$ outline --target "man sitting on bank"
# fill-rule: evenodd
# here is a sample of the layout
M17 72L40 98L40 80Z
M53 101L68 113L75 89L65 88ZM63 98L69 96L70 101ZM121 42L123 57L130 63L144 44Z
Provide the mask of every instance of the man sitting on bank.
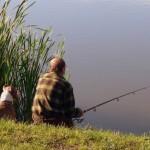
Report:
M44 75L40 77L36 90L36 93L33 101L32 112L32 117L35 124L42 123L44 123L54 125L63 125L67 127L73 127L73 123L72 118L80 117L83 115L83 111L79 108L75 108L75 101L73 92L73 88L72 86L63 76L65 73L65 62L62 58L56 57L54 57L50 62L50 72L45 74Z

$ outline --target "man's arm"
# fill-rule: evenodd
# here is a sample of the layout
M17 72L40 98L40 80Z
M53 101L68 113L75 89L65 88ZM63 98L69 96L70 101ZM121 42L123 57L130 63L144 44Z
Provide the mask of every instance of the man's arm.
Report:
M75 108L75 100L72 86L70 86L70 88L68 90L64 100L64 109L65 117L68 118L72 118L81 117L83 115L83 111L79 108Z

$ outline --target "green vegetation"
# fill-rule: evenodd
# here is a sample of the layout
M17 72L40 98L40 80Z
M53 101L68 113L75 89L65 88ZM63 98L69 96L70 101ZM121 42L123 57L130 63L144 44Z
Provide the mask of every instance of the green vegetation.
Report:
M27 15L26 11L31 7L34 3L27 5L28 0L22 0L11 12L9 7L11 0L6 0L2 7L0 9L0 93L4 84L10 84L16 87L21 91L21 96L20 101L16 101L14 104L17 116L17 120L31 122L31 111L32 103L36 88L36 85L40 75L48 70L48 65L49 61L52 57L52 53L51 55L49 51L53 50L54 45L56 45L56 55L63 56L64 52L64 41L60 40L57 45L58 36L53 39L51 38L52 32L52 28L46 29L42 29L34 25L25 25L25 19ZM37 33L41 35L39 37Z
M13 150L11 149L18 150L59 150L57 149L64 150L150 150L150 136L146 135L137 136L132 134L122 134L118 132L107 131L99 130L99 131L86 128L84 129L70 129L62 127L58 127L42 125L36 125L20 123L15 123L11 121L7 121L2 119L0 121L0 134L1 132L0 141L0 149L3 150Z
M26 11L35 3L33 3L28 6L25 5L28 0L22 0L20 4L8 14L8 7L10 3L10 0L6 0L2 7L0 9L0 77L0 91L4 84L11 84L16 87L21 91L21 96L20 101L14 103L18 121L27 121L28 123L17 123L8 120L0 119L0 149L3 150L59 150L57 149L63 150L150 150L150 136L146 135L138 136L131 134L122 134L118 132L105 131L101 130L98 131L87 128L83 129L78 128L70 129L62 127L58 127L42 125L37 125L29 124L31 120L31 108L36 86L39 77L42 73L46 72L48 67L48 63L52 56L50 53L56 43L56 39L51 39L52 28L48 29L41 29L36 26L29 25L25 25L25 18L27 14ZM59 57L63 57L64 53L64 41L60 40L56 46L56 53ZM41 36L38 36L37 33L40 33ZM66 76L68 78L70 77Z

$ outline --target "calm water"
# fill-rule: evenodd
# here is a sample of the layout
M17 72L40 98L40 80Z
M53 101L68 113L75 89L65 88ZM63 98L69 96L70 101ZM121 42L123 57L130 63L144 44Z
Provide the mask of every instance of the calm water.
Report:
M70 81L74 87L74 92L76 100L76 106L86 109L92 106L134 90L141 88L150 84L150 0L123 0L96 0L52 0L48 1L38 0L29 12L29 15L27 19L27 23L32 24L36 24L43 28L53 26L55 35L62 33L65 38L65 46L66 50L65 59L67 63L71 77ZM84 121L82 125L90 124L92 127L115 130L127 133L132 132L138 134L146 133L150 131L150 89L141 91L134 95L130 95L120 99L120 103L115 101L98 108L96 112L91 111L86 113L84 116Z

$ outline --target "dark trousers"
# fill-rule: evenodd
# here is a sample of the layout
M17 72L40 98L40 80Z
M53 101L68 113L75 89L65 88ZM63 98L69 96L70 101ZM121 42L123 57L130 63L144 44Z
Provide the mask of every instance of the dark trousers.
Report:
M42 123L56 126L63 126L71 128L74 127L74 122L73 124L72 118L68 119L65 118L61 116L56 118L44 118L43 116L39 115L33 113L32 116L32 118L34 122L34 124L38 124Z

